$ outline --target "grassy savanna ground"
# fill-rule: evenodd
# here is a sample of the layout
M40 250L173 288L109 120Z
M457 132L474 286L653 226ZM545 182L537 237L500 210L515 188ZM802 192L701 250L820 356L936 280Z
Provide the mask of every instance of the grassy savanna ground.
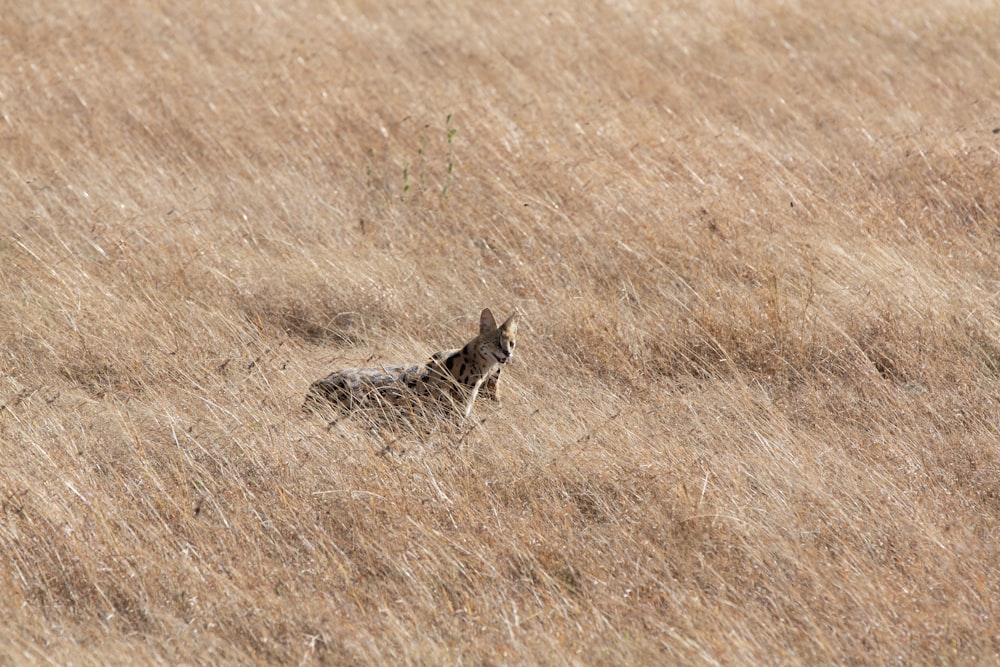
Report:
M125 6L81 1L7 4L0 18L0 663L748 664L973 664L1000 661L1000 16L994 2L503 2L140 2ZM502 386L503 406L479 403L470 420L418 428L349 418L332 425L299 411L307 385L337 367L413 360L468 340L485 305L501 316L521 310L518 354Z

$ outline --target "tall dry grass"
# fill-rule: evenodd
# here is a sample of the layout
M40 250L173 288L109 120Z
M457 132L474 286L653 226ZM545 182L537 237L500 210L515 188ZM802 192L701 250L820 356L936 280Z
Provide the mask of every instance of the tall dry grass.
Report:
M992 3L604 3L325 3L278 3L10 4L0 15L0 557L0 661L7 663L594 664L988 664L1000 659L1000 418L1000 113L1000 17ZM308 384L338 366L411 360L472 337L480 307L523 312L517 359L503 384L504 405L478 404L471 420L420 427L350 418L331 424L298 411Z

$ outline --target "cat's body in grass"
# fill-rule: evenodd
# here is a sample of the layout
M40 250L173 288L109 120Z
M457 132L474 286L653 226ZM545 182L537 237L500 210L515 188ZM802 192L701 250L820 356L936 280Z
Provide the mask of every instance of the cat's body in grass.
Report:
M348 412L366 408L412 409L435 405L452 409L467 418L478 395L498 401L497 387L501 369L512 361L518 317L516 311L499 327L488 307L481 312L479 334L461 348L436 352L424 362L371 368L356 368L339 370L312 384L306 397L305 410L331 404Z

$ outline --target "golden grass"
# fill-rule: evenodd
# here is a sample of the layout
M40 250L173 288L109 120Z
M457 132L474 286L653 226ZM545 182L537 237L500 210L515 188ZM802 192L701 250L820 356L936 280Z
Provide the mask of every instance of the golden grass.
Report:
M11 663L749 664L990 663L1000 660L1000 417L1000 114L1000 17L992 3L658 3L511 3L261 3L211 8L184 1L127 8L83 2L11 5L0 18L0 443L3 461L0 483L0 662ZM299 410L307 385L338 366L406 361L469 339L482 306L523 312L517 359L503 383L504 405L478 404L470 421L416 426L349 418L330 425Z

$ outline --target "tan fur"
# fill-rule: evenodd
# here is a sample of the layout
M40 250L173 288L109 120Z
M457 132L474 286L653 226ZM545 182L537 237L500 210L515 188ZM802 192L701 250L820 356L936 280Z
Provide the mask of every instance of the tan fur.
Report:
M481 312L479 334L461 348L437 352L424 362L375 368L360 368L339 370L312 384L306 398L305 409L312 409L319 405L333 404L350 411L357 408L407 405L416 402L435 402L448 404L465 417L470 414L476 398L480 393L492 400L497 400L497 385L501 369L512 360L519 314L515 312L502 325L498 326L488 307Z

